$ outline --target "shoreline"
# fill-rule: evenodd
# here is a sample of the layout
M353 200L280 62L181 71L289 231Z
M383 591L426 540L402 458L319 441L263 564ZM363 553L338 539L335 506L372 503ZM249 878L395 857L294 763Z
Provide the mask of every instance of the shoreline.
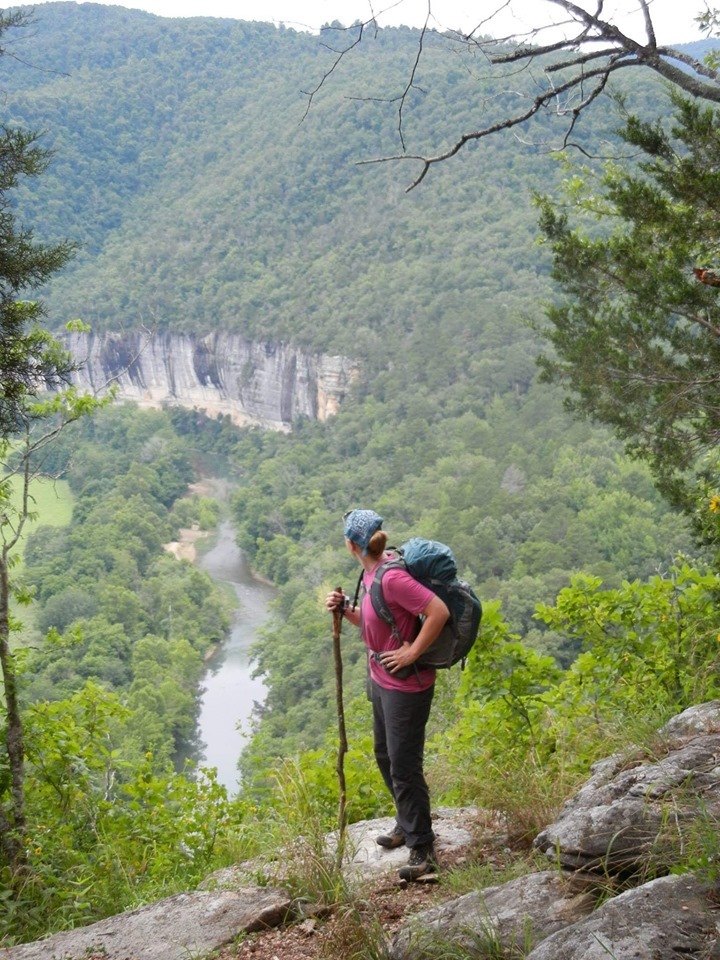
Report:
M199 540L206 539L210 535L208 531L202 531L196 525L191 528L181 528L179 532L179 539L175 540L163 545L163 549L180 560L186 560L195 565L197 557L197 549L196 544Z

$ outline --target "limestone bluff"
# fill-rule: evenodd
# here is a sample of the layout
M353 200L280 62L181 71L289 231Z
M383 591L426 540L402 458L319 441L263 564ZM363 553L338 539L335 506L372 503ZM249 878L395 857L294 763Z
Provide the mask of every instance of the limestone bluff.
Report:
M201 410L211 417L221 414L228 415L238 425L258 425L268 429L287 431L296 417L324 420L336 412L358 374L357 363L346 357L307 353L292 345L280 342L255 342L233 333L217 332L201 337L184 334L135 330L131 331L64 335L62 340L82 367L74 376L72 384L82 390L102 393L115 383L118 400L133 401L144 407L174 405Z

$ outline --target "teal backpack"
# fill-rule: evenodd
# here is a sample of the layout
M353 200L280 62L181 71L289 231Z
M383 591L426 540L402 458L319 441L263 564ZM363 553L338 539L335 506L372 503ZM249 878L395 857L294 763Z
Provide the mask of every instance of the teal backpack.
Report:
M385 573L392 569L404 569L415 579L439 596L446 603L451 615L438 637L416 662L418 667L441 669L449 668L459 662L464 662L478 635L482 614L481 602L468 583L457 577L457 565L451 548L437 541L416 537L395 548L387 548L396 551L398 556L379 566L369 590L371 602L376 613L397 634L396 622L382 594L382 580ZM356 605L362 582L362 573L355 596Z

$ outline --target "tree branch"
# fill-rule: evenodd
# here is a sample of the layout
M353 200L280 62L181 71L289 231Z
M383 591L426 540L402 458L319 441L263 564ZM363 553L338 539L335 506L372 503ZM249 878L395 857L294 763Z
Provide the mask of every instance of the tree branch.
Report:
M398 96L389 98L373 97L347 97L351 100L391 103L399 102L398 113L398 134L403 151L405 148L405 143L403 131L403 113L406 101L410 90L416 87L415 80L422 55L424 39L427 33L430 14L430 9L428 5L428 14L421 30L417 51L411 70L410 77L402 93ZM339 61L335 62L332 69L336 66ZM304 116L308 116L306 111Z
M356 47L361 43L365 28L371 23L375 23L374 18L355 27L349 28L340 28L344 30L358 29L357 37L345 48L337 50L324 43L322 45L335 54L336 56L329 69L325 71L320 80L312 90L303 92L308 98L305 111L301 120L302 123L307 116L317 95L332 75L340 65L341 61ZM325 29L340 29L338 28L322 28Z
M577 28L571 36L545 44L533 45L532 41L540 36L547 26L535 26L521 36L517 34L508 39L516 46L512 50L499 49L499 40L480 36L479 31L488 27L499 13L508 7L509 0L504 2L468 35L444 33L445 38L481 52L491 66L539 63L547 79L547 84L528 109L469 133L462 133L448 148L433 155L407 154L403 126L403 113L409 92L416 84L431 12L429 0L428 15L422 30L417 53L405 89L398 97L388 98L386 102L400 102L397 125L402 154L360 162L364 164L413 160L421 162L421 171L406 190L412 190L423 180L432 166L453 157L468 143L520 125L551 106L564 93L569 102L554 113L569 118L561 144L566 146L580 116L605 88L611 75L621 69L643 66L694 98L720 104L720 73L711 66L670 46L658 47L649 0L637 0L644 22L644 38L635 40L603 15L603 0L599 0L591 11L571 0L545 0L569 15L563 26L575 24ZM337 52L336 59L309 96L306 115L315 96L344 58L362 40L364 28L375 23L374 18L357 27L358 35L348 47ZM576 90L581 92L588 81L594 81L591 95L582 94L578 104L570 105L569 95ZM572 77L556 87L550 76L565 70L574 71Z
M546 91L536 97L529 109L474 132L463 135L445 151L433 156L413 155L405 154L362 161L358 161L358 165L364 165L406 160L418 160L422 165L421 172L405 190L409 192L422 182L431 167L453 157L470 141L485 138L503 130L510 129L527 121L564 93L580 88L582 84L597 77L598 84L589 95L573 107L560 107L556 110L557 116L571 115L570 125L564 137L570 136L579 115L603 90L610 75L617 70L624 68L627 64L619 62L584 73Z

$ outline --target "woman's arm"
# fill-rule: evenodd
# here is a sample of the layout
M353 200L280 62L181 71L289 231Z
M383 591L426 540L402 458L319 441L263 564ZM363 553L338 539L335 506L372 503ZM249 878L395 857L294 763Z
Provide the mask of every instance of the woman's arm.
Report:
M360 610L359 606L354 609L350 606L349 606L344 609L344 618L352 624L358 628L360 624Z
M404 642L400 648L380 654L380 658L384 667L391 673L398 669L411 665L425 652L438 636L450 615L447 605L435 594L421 613L424 619L420 632L412 643Z

